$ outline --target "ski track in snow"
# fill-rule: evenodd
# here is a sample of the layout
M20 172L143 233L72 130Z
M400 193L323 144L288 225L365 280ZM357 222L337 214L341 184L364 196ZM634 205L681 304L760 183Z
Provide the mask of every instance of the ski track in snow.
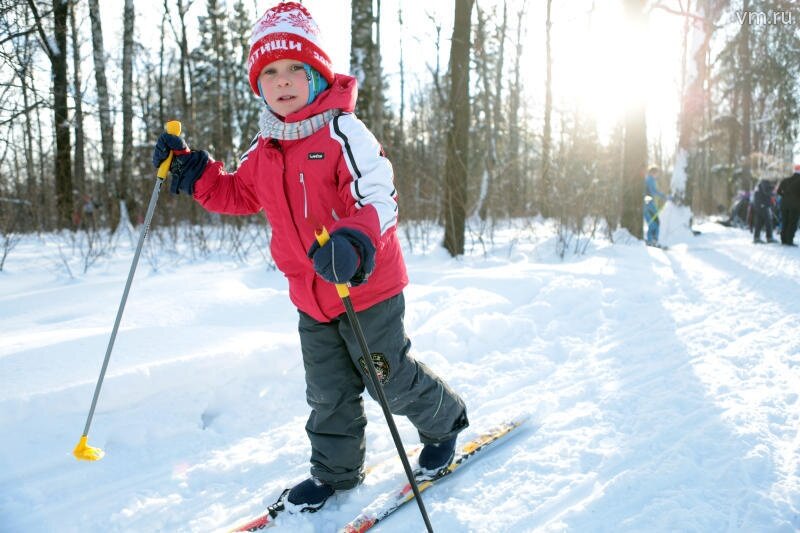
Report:
M746 232L706 223L702 234L663 251L633 244L592 243L586 255L556 260L553 236L511 228L498 232L489 251L454 260L437 250L407 255L412 283L406 291L406 324L415 355L444 377L468 402L472 434L514 414L531 413L532 420L497 448L423 495L436 531L798 531L800 521L800 250L773 245L753 247ZM154 271L140 264L88 438L108 455L97 463L77 462L70 454L82 430L131 258L123 254L74 281L53 274L53 260L42 258L42 243L26 241L12 253L0 278L0 431L5 436L6 452L0 456L0 532L219 531L262 511L283 489L307 475L306 406L296 318L282 275L217 259ZM375 496L402 483L403 473L378 404L368 400L368 463L379 465L356 490L335 496L321 513L286 518L275 531L332 532L358 514ZM386 533L425 529L413 502L375 529ZM396 420L408 449L416 444L415 430L403 419Z

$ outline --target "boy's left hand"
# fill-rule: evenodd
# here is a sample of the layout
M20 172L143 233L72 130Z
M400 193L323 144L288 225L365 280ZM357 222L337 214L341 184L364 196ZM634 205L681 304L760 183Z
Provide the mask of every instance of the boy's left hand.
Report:
M372 272L375 264L375 249L368 237L360 231L350 228L341 228L331 233L329 241L322 247L315 241L308 252L308 257L313 259L315 271L325 280L337 284L349 283L354 286L364 283Z

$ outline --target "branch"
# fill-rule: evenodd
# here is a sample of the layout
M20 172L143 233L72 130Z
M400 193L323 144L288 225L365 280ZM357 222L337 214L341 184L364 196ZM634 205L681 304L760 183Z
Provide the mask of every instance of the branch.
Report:
M682 2L680 2L681 8L677 10L673 8L663 4L660 0L652 6L650 10L660 9L668 13L693 19L697 21L705 23L707 22L707 18L687 11L683 9Z
M16 118L29 112L45 103L42 101L38 101L24 109L17 112L10 117L0 122L0 126L4 126L9 123L15 120Z
M32 28L27 30L16 32L18 33L11 34L7 37L1 40L0 41L0 47L7 42L15 39L15 38L23 36L32 33L36 31L36 29Z
M26 0L33 13L36 27L40 37L42 46L45 52L51 61L52 62L57 54L55 52L50 46L49 42L43 28L41 21L41 16L40 16L33 0Z

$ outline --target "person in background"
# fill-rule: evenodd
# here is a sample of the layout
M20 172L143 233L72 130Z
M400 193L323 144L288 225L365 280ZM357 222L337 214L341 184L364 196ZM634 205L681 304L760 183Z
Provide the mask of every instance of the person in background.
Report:
M781 218L781 244L788 246L796 246L793 241L798 225L798 220L800 217L800 164L795 164L793 175L782 180L778 186L777 190L777 194L781 196L780 206Z
M771 180L761 179L757 184L752 196L753 222L753 243L758 244L763 244L764 242L761 238L762 229L764 229L768 243L777 242L773 238L772 215L772 208L774 184Z
M659 218L660 210L659 204L656 200L657 197L661 200L662 204L668 200L668 196L661 192L658 187L657 180L660 174L660 169L654 166L649 168L645 177L645 190L643 216L648 228L646 236L646 245L659 247L659 238L660 222Z

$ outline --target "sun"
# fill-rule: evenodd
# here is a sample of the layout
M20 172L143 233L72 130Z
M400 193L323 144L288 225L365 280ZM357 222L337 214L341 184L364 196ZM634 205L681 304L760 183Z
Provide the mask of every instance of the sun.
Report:
M648 137L655 139L675 137L679 99L682 46L682 26L678 17L654 11L649 14L647 24L637 28L628 23L620 6L614 2L602 2L592 11L563 7L561 11L553 13L553 84L554 102L566 113L574 109L590 117L596 122L601 138L609 135L622 119L627 108L638 103L644 103L647 113Z

